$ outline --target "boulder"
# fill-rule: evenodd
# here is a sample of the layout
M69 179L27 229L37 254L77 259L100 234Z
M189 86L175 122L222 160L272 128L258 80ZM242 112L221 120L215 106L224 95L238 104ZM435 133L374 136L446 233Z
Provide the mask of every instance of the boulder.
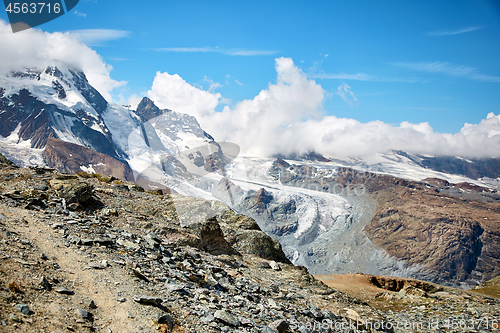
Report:
M84 202L91 198L93 191L92 186L84 182L81 182L77 179L67 179L63 180L59 179L54 179L49 182L51 187L55 190L58 196L65 199L67 204Z

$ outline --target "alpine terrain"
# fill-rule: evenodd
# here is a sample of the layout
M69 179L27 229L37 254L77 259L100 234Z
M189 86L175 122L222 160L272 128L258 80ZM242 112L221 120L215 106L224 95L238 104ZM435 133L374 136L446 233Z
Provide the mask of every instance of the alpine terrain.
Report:
M33 68L0 77L0 151L2 155L2 180L0 213L3 261L9 263L1 272L4 298L16 303L26 317L7 320L23 331L30 331L24 323L36 324L20 302L37 301L36 311L50 318L64 309L76 310L76 327L70 318L48 321L45 329L105 329L115 332L132 331L122 319L145 329L145 318L153 318L159 330L211 331L285 332L295 321L361 319L379 320L430 320L426 315L417 319L410 311L400 317L379 302L389 302L394 309L403 310L399 303L409 299L430 312L434 306L449 306L457 300L471 308L471 316L499 311L496 300L463 291L500 276L500 159L469 159L458 156L427 156L392 150L379 152L371 157L342 159L316 154L265 157L240 155L238 144L217 141L203 130L194 116L158 107L145 96L135 110L108 102L88 82L84 72L61 65ZM350 274L381 290L369 296L362 293L353 298L314 279L310 274L319 275L327 285L338 274ZM25 283L10 285L19 275L16 266L34 269ZM93 287L99 300L97 310L92 311ZM58 306L44 307L55 294ZM482 301L490 309L477 308Z

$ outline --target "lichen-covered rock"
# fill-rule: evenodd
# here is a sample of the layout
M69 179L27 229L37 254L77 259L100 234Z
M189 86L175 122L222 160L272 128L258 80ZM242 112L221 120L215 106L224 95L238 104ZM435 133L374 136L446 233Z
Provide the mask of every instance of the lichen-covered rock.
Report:
M66 199L66 204L75 203L79 203L84 202L92 197L93 190L92 186L84 182L81 182L77 179L70 179L62 180L58 179L54 179L50 181L50 185L56 192L59 197Z

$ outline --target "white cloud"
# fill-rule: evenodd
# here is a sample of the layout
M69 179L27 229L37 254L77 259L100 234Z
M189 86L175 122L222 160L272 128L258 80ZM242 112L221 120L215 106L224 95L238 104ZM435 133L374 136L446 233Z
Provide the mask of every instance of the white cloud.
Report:
M321 116L322 104L327 94L320 85L310 79L288 58L277 58L275 64L277 75L277 82L269 85L252 99L241 101L232 108L226 105L221 113L214 110L221 98L220 94L213 94L190 85L177 75L158 72L149 96L161 107L185 110L197 116L202 127L220 142L227 141L238 144L244 153L270 156L278 153L285 154L314 151L329 157L365 156L390 149L398 149L413 153L441 155L457 155L465 157L500 157L500 117L491 113L477 125L465 124L461 131L455 134L443 134L435 132L428 123L413 124L405 121L396 126L377 121L362 123L356 120L331 116ZM340 89L354 101L347 84Z
M306 76L311 79L329 79L352 80L362 81L383 82L403 82L412 83L419 82L419 79L405 78L388 78L380 77L364 73L351 74L343 73L310 73Z
M234 82L239 85L242 86L243 86L243 83L242 83L236 79L235 78Z
M484 26L470 26L472 27L468 27L457 30L451 31L439 31L429 32L428 35L439 36L444 36L455 35L470 32L484 28Z
M78 16L80 17L84 17L85 18L87 14L85 13L80 12L77 10L76 9L73 13Z
M33 29L13 34L8 24L4 21L0 19L0 60L0 74L6 74L12 71L21 70L28 68L45 68L46 66L62 64L71 68L84 71L90 83L110 102L111 98L110 92L115 88L127 83L121 82L111 79L110 74L112 67L104 62L100 56L93 50L81 42L69 33L54 32L54 33L43 32L37 29Z
M212 113L199 120L207 131L221 140L237 143L246 153L251 153L268 155L280 152L283 148L289 150L294 148L294 142L287 138L290 128L306 119L320 115L321 108L325 93L321 86L312 81L307 79L305 74L298 68L294 64L290 58L276 58L277 83L271 84L252 99L237 103L233 109L226 106L222 112Z
M487 82L500 82L500 77L481 73L475 68L461 65L457 65L447 62L423 62L421 63L392 63L392 65L409 69L411 70L428 72L435 73L439 73L451 76L462 77L478 81Z
M130 31L107 29L83 29L81 30L76 30L66 31L68 32L81 42L90 45L97 45L107 41L119 39L124 38L130 35Z
M174 52L197 53L207 53L212 52L219 53L227 55L236 56L253 56L272 55L277 53L277 51L269 50L259 50L237 49L227 49L216 47L174 47L170 48L157 48L156 51L169 52Z
M221 97L221 93L212 93L196 87L188 83L177 74L171 75L166 72L157 72L151 90L148 91L148 95L155 103L158 107L181 111L181 109L190 114L197 117L205 116L208 113L212 112L219 103Z
M205 75L203 81L208 83L209 85L208 91L212 93L216 90L215 89L222 87L222 85L220 83L216 82L209 78Z
M340 96L343 100L351 106L354 106L358 101L357 97L356 97L352 91L350 86L345 83L342 83L337 89L336 94Z
M342 73L336 74L318 73L314 73L308 75L309 78L324 79L335 79L350 80L371 81L378 81L378 78L372 75L371 75L364 73L350 74Z

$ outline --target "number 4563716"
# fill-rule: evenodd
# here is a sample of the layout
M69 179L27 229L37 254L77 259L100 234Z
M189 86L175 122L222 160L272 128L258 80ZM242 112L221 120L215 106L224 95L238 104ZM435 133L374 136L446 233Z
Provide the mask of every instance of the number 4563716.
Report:
M41 14L45 10L49 14L52 12L57 14L60 13L61 9L60 3L55 3L51 6L53 4L47 3L9 3L6 10L9 14L12 13L17 14L21 13L26 14L30 13L31 14Z

